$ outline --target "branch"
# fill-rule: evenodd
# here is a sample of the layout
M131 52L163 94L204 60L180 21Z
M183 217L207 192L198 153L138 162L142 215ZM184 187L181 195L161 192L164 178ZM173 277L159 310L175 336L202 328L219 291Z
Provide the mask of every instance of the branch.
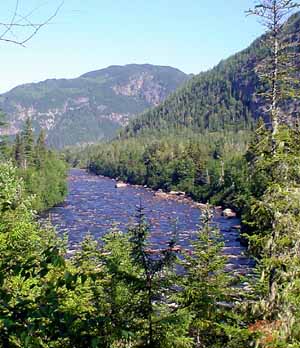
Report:
M14 12L12 18L10 22L10 24L6 24L5 27L6 25L6 32L5 30L1 36L0 35L0 40L9 32L11 32L12 24L14 23L17 13L19 5L19 0L17 0Z
M19 4L19 0L17 0L14 12L12 17L9 23L0 22L0 26L5 27L4 31L0 36L0 41L4 42L11 43L25 47L25 44L33 38L42 28L50 23L57 15L61 9L64 3L64 0L59 4L55 11L48 19L43 22L39 23L34 23L30 21L30 17L36 9L34 9L25 15L18 14ZM24 39L18 40L15 34L14 29L21 29L31 29L31 33L27 34ZM19 20L16 19L19 18Z

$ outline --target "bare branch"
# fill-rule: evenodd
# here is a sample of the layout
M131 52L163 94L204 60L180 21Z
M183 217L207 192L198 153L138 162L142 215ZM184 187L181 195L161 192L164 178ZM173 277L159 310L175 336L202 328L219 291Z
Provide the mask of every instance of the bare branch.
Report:
M13 15L12 19L11 19L10 23L5 25L6 27L6 32L5 30L1 36L0 34L0 40L5 37L5 35L9 32L11 32L12 24L14 23L17 13L19 5L19 0L17 0L16 3L15 9Z
M36 8L23 15L19 13L20 4L20 0L16 0L16 4L10 21L6 23L4 22L0 22L0 27L5 28L0 36L0 41L15 44L20 46L25 47L26 43L32 39L42 28L50 23L57 15L61 9L65 1L63 0L60 4L55 10L53 14L44 21L37 23L31 21L31 17L33 14L39 7ZM16 32L17 29L28 32L24 35L22 39L18 39Z

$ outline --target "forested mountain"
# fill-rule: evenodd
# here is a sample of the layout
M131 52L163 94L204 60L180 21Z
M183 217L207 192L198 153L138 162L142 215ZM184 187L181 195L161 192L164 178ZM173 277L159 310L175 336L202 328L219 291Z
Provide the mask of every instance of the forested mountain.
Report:
M156 66L147 64L141 65L132 64L124 66L111 66L105 69L90 72L74 79L52 79L37 83L27 84L19 86L0 96L0 108L6 113L9 126L6 131L10 136L18 133L27 118L31 118L34 128L37 133L42 129L46 130L47 136L47 143L52 146L59 147L80 143L93 142L105 138L111 137L120 126L124 126L132 116L142 112L146 109L160 104L167 96L188 79L188 75L172 67Z
M166 128L191 127L195 130L202 131L206 129L213 131L222 129L232 130L251 127L251 124L261 116L267 119L264 101L262 95L264 88L258 77L257 70L258 65L267 57L268 51L265 47L264 42L266 34L256 40L246 49L221 62L213 69L195 76L157 107L147 111L129 123L124 132L125 136L135 135L146 130L153 130ZM284 38L290 42L300 42L300 11L289 18L284 29ZM299 111L299 103L291 103L287 101L283 107L285 114L294 115ZM297 57L299 69L296 73L299 80L300 64Z

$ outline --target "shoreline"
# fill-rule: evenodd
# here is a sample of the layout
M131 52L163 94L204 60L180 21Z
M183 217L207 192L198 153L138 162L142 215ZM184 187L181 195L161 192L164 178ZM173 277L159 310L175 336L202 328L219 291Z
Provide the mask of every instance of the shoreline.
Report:
M141 188L153 193L154 197L166 200L172 200L177 202L191 205L193 208L197 208L202 211L208 208L212 209L217 215L222 215L227 218L240 218L237 213L230 209L226 208L222 206L214 206L207 203L203 203L195 201L184 192L176 192L174 191L166 192L161 189L156 190L150 187L137 184L132 184L125 181L118 180L118 178L107 176L101 174L97 174L91 171L86 168L80 168L90 174L103 178L107 178L116 182L116 189L122 190L122 188L129 187L133 187L141 189ZM117 185L118 183L122 185L118 189ZM240 225L237 229L241 229ZM224 211L226 215L223 215ZM227 210L227 216L226 214Z

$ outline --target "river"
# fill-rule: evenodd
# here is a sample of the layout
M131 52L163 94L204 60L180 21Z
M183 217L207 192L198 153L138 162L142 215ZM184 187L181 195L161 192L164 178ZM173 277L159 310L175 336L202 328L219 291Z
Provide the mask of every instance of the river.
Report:
M153 191L142 187L130 186L123 188L116 189L114 179L96 176L79 169L72 169L68 176L69 193L64 203L50 210L47 216L59 234L67 233L69 241L69 253L75 250L88 233L99 239L116 224L123 230L135 221L136 209L140 204L144 207L144 212L151 227L150 242L154 248L164 247L173 234L175 222L176 221L178 237L178 244L185 248L190 248L190 242L195 236L200 220L201 211L191 204L170 199L166 199L155 196ZM244 255L245 249L239 242L239 232L235 227L241 223L238 218L228 219L218 214L214 216L214 221L221 231L225 241L224 254L228 256L228 268L246 274L251 266L251 261Z

